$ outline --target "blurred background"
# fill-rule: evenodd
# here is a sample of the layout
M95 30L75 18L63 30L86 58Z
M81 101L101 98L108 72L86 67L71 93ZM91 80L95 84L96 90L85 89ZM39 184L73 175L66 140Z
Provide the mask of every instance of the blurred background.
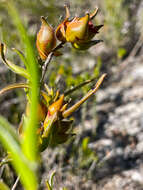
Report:
M99 11L94 20L94 24L104 24L104 26L96 36L95 39L102 39L102 42L86 51L77 51L67 44L62 51L63 55L54 59L49 68L46 79L50 87L56 86L63 91L84 81L95 76L98 78L102 73L106 72L107 76L99 91L74 114L74 133L78 134L67 143L54 149L48 149L42 153L42 159L39 174L41 181L41 189L44 189L44 183L48 176L56 170L55 189L59 189L59 186L65 186L70 190L109 190L122 190L143 190L143 84L143 0L90 0L86 1L82 0L63 1L53 0L23 0L15 0L18 9L22 20L28 31L33 43L36 52L35 42L37 33L40 27L40 16L45 16L50 23L55 29L65 16L64 3L70 4L71 17L78 16L83 16L87 11L92 12L96 6L99 7ZM22 51L23 45L8 13L0 2L0 41L6 44L8 48L7 57L19 65L23 65L15 53L11 50L12 46ZM23 90L15 90L0 98L0 114L6 117L17 128L24 111L26 101ZM0 62L0 88L16 82L23 82L21 78L10 71ZM15 180L15 173L11 172L11 167L7 165L4 172L0 176L11 187ZM84 87L73 94L73 101L75 102L81 98L93 85L92 84ZM0 152L0 160L4 157L5 153L1 147Z

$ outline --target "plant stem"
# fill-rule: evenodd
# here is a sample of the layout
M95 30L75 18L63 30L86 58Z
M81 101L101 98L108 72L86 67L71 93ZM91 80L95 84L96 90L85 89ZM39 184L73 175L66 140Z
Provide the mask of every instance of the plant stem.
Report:
M20 177L21 176L18 176L11 190L15 190L19 181Z
M50 63L54 54L54 52L51 52L48 56L42 68L42 77L40 83L41 81L41 85L43 83L45 76L48 66Z
M42 77L40 83L41 81L41 85L44 81L45 75L48 67L54 55L54 52L63 47L64 43L65 42L61 42L57 47L53 49L53 50L48 56L42 68Z

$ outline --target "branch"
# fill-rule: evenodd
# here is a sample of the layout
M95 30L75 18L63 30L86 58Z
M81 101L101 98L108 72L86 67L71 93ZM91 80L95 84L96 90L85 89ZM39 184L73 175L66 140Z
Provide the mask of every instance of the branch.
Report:
M18 176L11 190L15 190L19 181L20 177L21 176Z
M42 68L42 72L41 85L43 83L47 69L54 55L54 51L55 52L59 49L63 47L64 43L65 42L61 42L57 47L53 49L53 50L48 56Z
M54 54L54 52L51 52L48 56L43 66L42 67L42 77L40 83L41 81L41 85L43 83L47 69L51 61Z

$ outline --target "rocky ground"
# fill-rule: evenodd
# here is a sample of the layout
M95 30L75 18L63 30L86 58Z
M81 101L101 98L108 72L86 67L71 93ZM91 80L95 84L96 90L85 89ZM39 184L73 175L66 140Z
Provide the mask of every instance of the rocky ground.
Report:
M131 57L127 59L117 67L113 67L112 72L113 77L111 81L110 79L107 86L105 89L99 91L97 95L97 110L99 117L99 122L97 130L99 136L97 142L90 145L92 148L96 148L99 152L106 152L107 156L105 157L104 166L100 168L97 172L95 177L98 182L97 189L102 189L109 190L107 189L126 190L139 190L143 189L143 88L142 84L143 80L143 56L139 55L141 56Z

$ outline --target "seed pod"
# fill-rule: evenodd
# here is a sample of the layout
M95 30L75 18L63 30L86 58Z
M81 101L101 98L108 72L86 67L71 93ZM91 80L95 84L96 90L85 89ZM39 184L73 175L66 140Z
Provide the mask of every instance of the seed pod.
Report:
M56 36L58 40L62 42L66 42L66 29L69 22L69 20L68 20L70 16L68 5L67 7L65 4L66 16L64 20L61 24L59 24L56 30Z
M67 42L75 43L74 42L85 40L84 39L87 34L88 30L88 28L89 14L86 14L84 17L80 18L76 17L67 25L66 34L66 38Z
M56 45L56 39L55 35L54 30L47 22L44 17L41 17L42 24L40 30L37 35L36 45L40 56L42 60L45 60L50 52L51 52Z
M58 40L62 42L66 42L66 31L65 33L68 22L65 20L57 27L56 32L56 36Z

